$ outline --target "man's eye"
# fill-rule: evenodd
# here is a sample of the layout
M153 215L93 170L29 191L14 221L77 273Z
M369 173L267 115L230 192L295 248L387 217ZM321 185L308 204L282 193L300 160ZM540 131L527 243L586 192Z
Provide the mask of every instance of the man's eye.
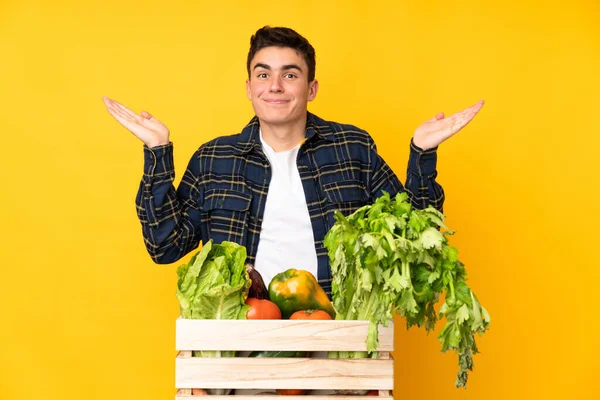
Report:
M259 73L257 77L261 79L263 79L267 78L268 75L265 73Z
M285 77L289 79L297 78L296 77L296 75L292 73L287 73L289 74L285 74Z

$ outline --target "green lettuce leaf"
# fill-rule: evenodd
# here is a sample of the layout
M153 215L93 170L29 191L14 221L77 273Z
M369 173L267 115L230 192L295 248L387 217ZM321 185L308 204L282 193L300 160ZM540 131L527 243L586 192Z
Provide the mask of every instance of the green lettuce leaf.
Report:
M245 303L251 283L245 267L246 249L242 246L229 242L224 242L220 244L213 244L212 240L204 244L200 251L195 254L187 264L182 265L177 269L178 285L176 296L180 304L182 318L201 319L245 319L245 314L249 308Z

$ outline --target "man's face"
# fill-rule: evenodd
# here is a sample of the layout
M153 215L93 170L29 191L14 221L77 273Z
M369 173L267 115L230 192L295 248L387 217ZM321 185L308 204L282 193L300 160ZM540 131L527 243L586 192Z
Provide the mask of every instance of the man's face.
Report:
M246 81L247 95L252 102L255 113L261 121L275 125L283 125L297 122L305 118L307 109L307 102L313 100L316 96L318 85L317 81L308 82L308 66L301 54L292 48L271 46L263 48L256 53L250 63L250 78Z

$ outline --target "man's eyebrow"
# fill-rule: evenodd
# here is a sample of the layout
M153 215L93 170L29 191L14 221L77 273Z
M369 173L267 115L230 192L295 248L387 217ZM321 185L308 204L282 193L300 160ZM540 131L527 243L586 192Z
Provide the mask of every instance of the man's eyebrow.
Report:
M296 64L290 64L282 66L282 70L285 70L296 69L301 72L303 72L302 71L301 67Z
M281 70L286 70L295 69L301 72L303 72L302 71L301 67L296 64L287 64L282 66ZM254 70L258 68L262 68L268 70L272 70L272 69L269 65L262 63L258 63L253 67L253 71Z
M271 70L271 67L269 65L261 63L257 63L253 68L253 70L259 68L268 69L266 70Z

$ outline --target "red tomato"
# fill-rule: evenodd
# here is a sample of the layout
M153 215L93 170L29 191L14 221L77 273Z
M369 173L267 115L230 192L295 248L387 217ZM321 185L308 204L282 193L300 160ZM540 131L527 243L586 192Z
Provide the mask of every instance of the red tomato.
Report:
M307 320L305 319L312 320L332 320L331 316L326 312L322 310L301 310L292 314L289 319L292 320L300 320L298 319Z
M299 389L276 389L276 393L280 395L304 395L306 391L307 390Z
M366 396L379 396L379 391L377 390L371 390L367 392Z
M246 318L250 320L263 319L281 319L282 317L280 310L276 304L268 300L261 300L254 298L248 298L245 303L252 308L246 313Z

